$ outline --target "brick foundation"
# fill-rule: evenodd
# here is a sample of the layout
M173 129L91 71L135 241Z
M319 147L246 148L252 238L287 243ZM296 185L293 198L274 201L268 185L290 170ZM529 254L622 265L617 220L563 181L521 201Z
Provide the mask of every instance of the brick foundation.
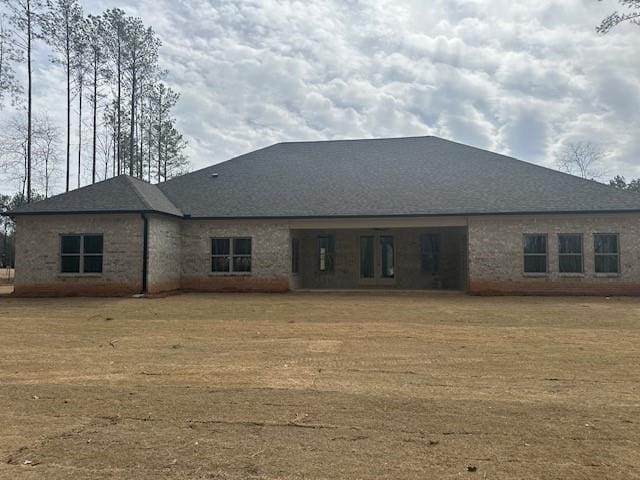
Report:
M141 287L137 285L118 283L86 284L76 283L53 283L49 284L15 284L13 296L26 297L60 297L83 296L127 296L141 293Z
M192 278L182 279L181 286L181 290L207 292L287 292L289 289L289 282L288 278L263 278L247 276L212 276L203 278Z
M475 295L542 295L547 296L570 295L601 296L640 296L640 284L633 283L607 282L605 278L601 283L589 282L579 282L567 280L560 282L549 281L544 279L538 280L512 281L473 280L469 282L469 293Z
M147 293L151 294L155 294L175 291L180 289L181 287L179 280L174 280L170 281L162 282L157 282L148 285L147 289Z

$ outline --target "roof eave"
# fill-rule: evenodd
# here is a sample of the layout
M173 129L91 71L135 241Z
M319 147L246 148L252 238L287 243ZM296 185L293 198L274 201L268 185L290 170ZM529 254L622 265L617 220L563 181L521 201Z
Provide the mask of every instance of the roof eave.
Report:
M427 217L468 216L493 216L544 215L612 214L640 213L640 206L639 208L627 209L587 210L562 210L546 211L542 210L530 211L499 211L477 212L430 213L392 214L360 214L338 215L272 215L250 216L199 216L191 214L185 214L184 219L201 220L255 220L266 219L270 220L307 219L333 219L338 218L343 219L354 218L406 218Z
M59 211L41 211L15 212L17 211L9 212L5 212L0 215L12 218L20 216L65 215L78 215L85 214L92 215L105 214L109 215L118 214L154 214L170 216L176 218L184 218L184 216L172 213L149 209L134 209L132 210L81 210Z

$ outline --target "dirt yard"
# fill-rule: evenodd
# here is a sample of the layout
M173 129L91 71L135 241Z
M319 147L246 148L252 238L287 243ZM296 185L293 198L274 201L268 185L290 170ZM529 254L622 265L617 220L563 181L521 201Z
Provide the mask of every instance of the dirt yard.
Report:
M15 479L406 479L640 479L640 299L548 298L480 298L457 295L379 294L191 295L154 299L0 299L0 478Z

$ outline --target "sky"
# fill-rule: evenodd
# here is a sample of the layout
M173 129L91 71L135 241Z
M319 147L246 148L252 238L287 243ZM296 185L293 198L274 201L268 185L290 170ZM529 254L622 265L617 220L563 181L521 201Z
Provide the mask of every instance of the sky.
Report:
M554 168L558 153L568 142L593 141L606 153L603 180L618 174L640 178L640 26L621 26L604 36L594 30L604 16L621 7L613 0L350 0L132 0L128 1L84 0L81 5L91 14L116 6L152 25L162 40L161 65L168 70L167 83L182 94L174 115L187 140L193 170L281 141L287 141L435 135ZM46 49L41 46L36 56L34 109L64 121L64 78L61 68L48 62ZM0 180L0 191L12 188Z

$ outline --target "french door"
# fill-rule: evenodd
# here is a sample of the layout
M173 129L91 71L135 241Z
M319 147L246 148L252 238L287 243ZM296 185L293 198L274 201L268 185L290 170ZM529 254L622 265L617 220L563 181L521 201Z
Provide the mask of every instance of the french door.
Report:
M361 235L359 241L359 279L361 284L384 285L391 285L395 283L396 277L396 256L394 236L386 234L373 234L369 235Z

